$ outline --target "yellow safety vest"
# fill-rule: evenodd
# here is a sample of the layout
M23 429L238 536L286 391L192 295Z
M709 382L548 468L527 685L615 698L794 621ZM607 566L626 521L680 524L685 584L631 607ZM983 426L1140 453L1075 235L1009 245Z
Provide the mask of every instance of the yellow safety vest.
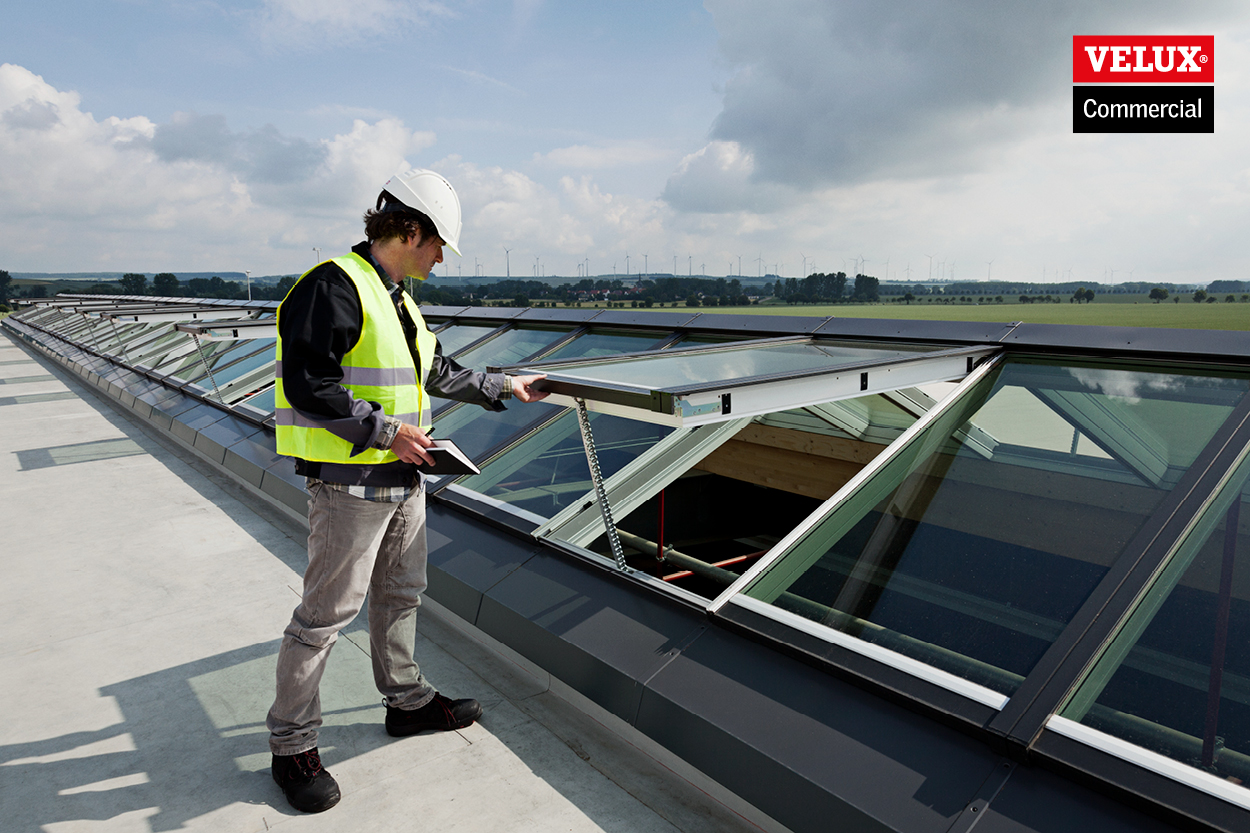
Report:
M355 398L379 403L385 413L428 432L431 426L428 397L424 385L431 367L437 341L409 295L401 289L402 300L417 328L416 345L420 363L419 374L394 305L377 273L367 261L354 253L331 259L353 280L361 305L363 321L359 340L342 359L343 385ZM299 414L285 398L282 375L282 340L279 336L276 350L277 370L275 391L277 451L281 454L319 462L376 465L399 460L391 451L368 448L356 455L351 454L352 444ZM281 304L278 310L279 331L282 312Z

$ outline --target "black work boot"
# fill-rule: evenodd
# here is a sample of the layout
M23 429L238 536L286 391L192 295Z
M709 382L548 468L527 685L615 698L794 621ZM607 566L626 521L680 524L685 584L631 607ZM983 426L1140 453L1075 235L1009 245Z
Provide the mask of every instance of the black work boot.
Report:
M322 767L318 750L316 748L291 756L273 755L271 769L274 780L282 789L290 805L297 810L309 813L323 812L337 804L341 797L337 781Z
M440 694L436 693L431 701L421 708L410 710L405 710L387 706L385 724L387 733L396 737L408 736L425 730L445 731L463 728L470 725L482 715L483 711L478 701L471 699L452 700Z

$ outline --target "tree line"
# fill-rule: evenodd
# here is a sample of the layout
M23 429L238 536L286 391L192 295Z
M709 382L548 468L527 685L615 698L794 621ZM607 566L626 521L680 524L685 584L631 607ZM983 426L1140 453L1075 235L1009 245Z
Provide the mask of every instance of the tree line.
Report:
M247 300L248 287L244 282L223 280L219 275L208 278L193 278L182 282L174 273L158 273L149 281L144 273L126 273L116 282L97 282L72 291L83 294L112 295L128 295L236 300ZM282 300L297 280L297 276L282 277L276 284L252 283L250 297L254 300ZM0 272L0 303L7 302L9 278L8 272ZM32 298L46 297L46 286L30 286L21 297Z
M429 281L421 283L412 282L409 291L422 303L441 305L466 305L494 300L503 301L515 306L527 306L534 302L573 305L586 301L629 302L635 306L646 307L681 304L688 306L720 305L725 306L748 305L751 301L738 279L678 277L665 277L656 279L642 279L634 286L626 286L621 279L589 278L552 287L544 281L511 279L471 286L442 286Z
M857 302L861 303L878 301L881 293L880 279L859 273L852 279L844 272L831 273L814 273L802 279L794 278L785 279L764 285L764 294L774 296L790 304L820 304Z

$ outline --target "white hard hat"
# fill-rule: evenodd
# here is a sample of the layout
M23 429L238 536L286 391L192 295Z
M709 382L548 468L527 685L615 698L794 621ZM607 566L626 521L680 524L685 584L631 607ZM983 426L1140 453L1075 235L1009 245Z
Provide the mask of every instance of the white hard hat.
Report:
M434 171L423 169L412 169L391 177L383 186L384 190L404 205L429 216L447 247L459 256L458 240L461 229L461 208L456 192L447 179Z

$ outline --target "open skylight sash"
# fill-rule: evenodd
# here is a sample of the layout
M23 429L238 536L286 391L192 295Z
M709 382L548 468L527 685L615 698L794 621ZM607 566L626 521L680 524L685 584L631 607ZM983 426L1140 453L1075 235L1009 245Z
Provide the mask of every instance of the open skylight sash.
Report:
M542 384L556 404L572 406L575 399L584 399L590 410L661 424L688 427L746 416L752 416L941 381L957 381L968 374L970 367L999 349L993 346L976 346L867 359L858 359L770 373L690 382L672 382L649 387L556 368L546 369L547 378ZM666 358L654 354L636 359L631 374L636 378L648 361ZM528 365L511 372L544 372L542 365Z

